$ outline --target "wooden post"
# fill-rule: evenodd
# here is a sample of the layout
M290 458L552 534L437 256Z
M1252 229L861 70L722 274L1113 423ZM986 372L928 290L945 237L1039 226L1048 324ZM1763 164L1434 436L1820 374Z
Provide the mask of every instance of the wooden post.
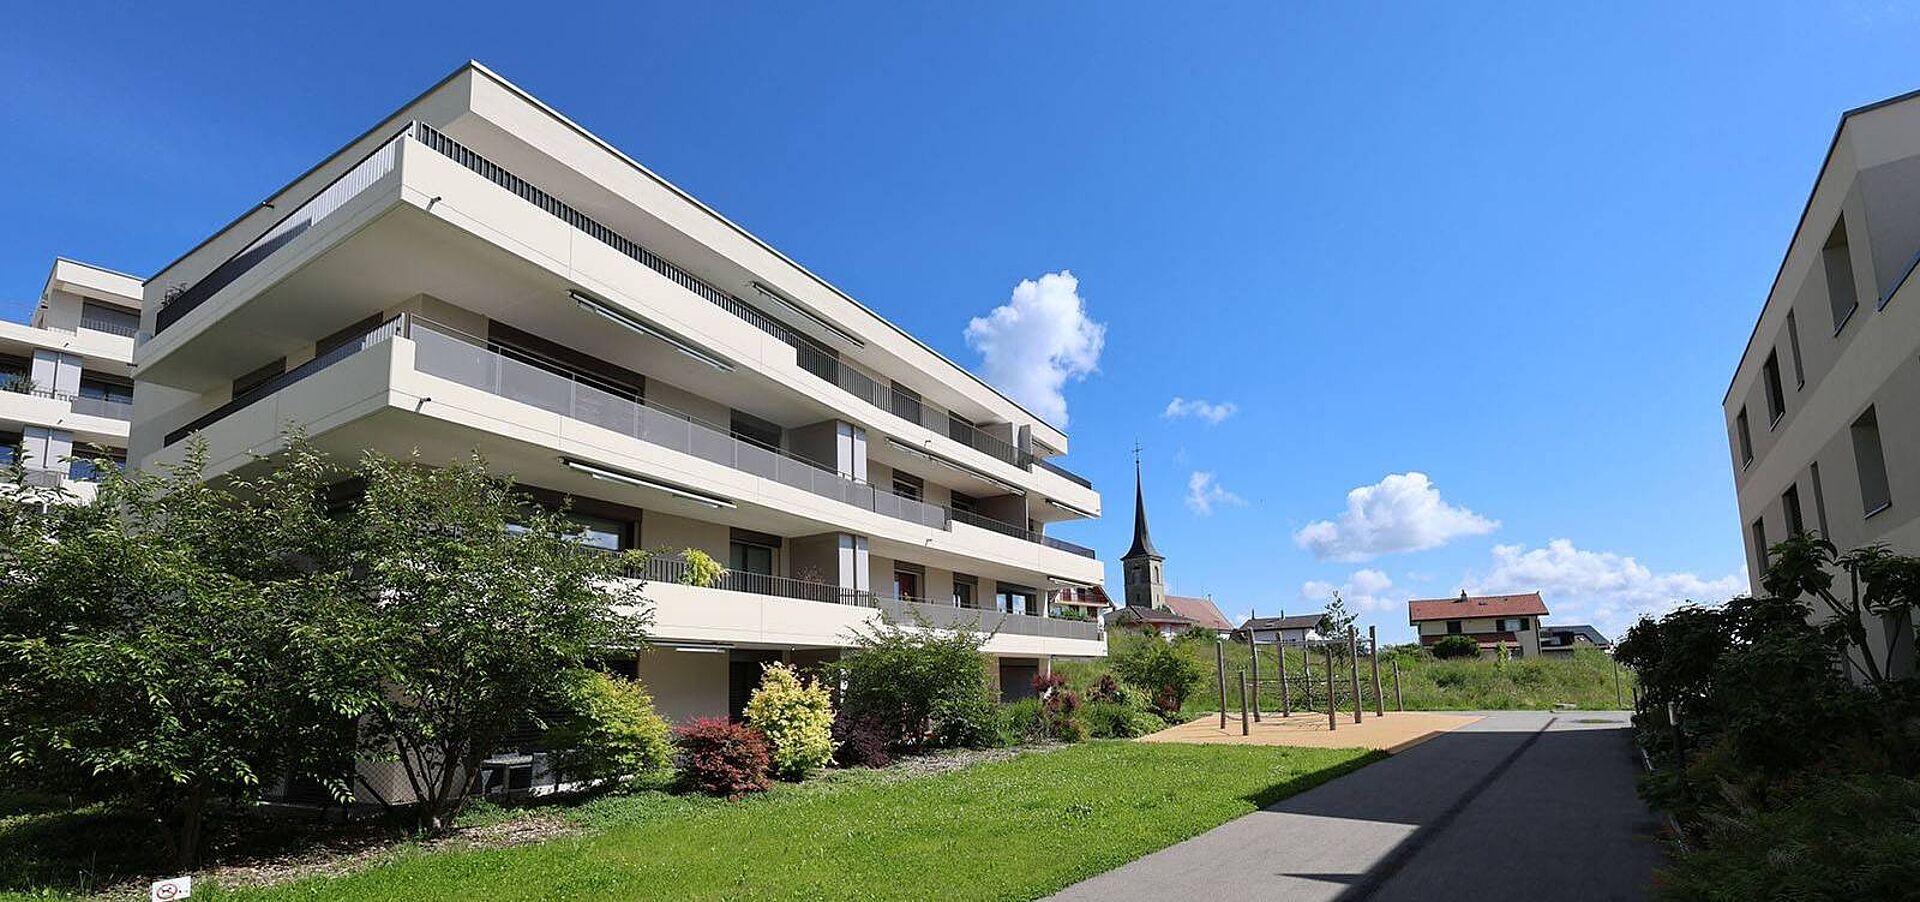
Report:
M1622 682L1621 678L1620 667L1616 659L1613 663L1613 668L1615 680L1616 696L1616 708L1620 707L1623 703L1622 692Z
M1250 735L1250 725L1248 711L1247 673L1241 670L1238 674L1239 683L1242 736Z
M1337 706L1335 702L1334 681L1334 664L1332 646L1331 642L1324 643L1326 677L1327 681L1327 700L1330 731L1337 730Z
M1361 691L1358 664L1358 629L1349 629L1350 673L1351 688L1354 723L1361 724L1363 701Z
M1249 628L1248 632L1253 691L1252 700L1252 715L1255 722L1259 722L1261 717L1259 696L1260 685L1258 651L1257 642L1253 630Z
M1283 717L1290 718L1291 714L1290 687L1285 664L1285 647L1283 642L1276 641L1277 668L1280 685Z
M1372 687L1376 710L1376 716L1384 717L1384 701L1378 659L1377 626L1369 625L1369 641L1371 664Z
M1404 703L1401 688L1397 657L1391 661L1393 687L1396 695L1396 712L1404 712Z
M1312 694L1311 651L1311 645L1303 643L1302 666L1302 685L1304 696L1303 706L1308 710L1312 710L1314 705Z
M1220 730L1225 731L1227 723L1227 705L1226 682L1224 672L1224 641L1216 639L1217 665L1217 677L1219 700L1219 710Z

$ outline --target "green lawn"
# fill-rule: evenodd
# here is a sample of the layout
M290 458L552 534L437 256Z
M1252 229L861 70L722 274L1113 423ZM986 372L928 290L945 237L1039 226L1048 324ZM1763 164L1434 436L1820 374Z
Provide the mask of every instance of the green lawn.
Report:
M309 880L272 888L228 891L195 886L195 898L260 900L547 899L1027 899L1042 896L1371 762L1378 754L1361 751L1107 742L1090 743L936 775L904 779L885 772L851 772L735 802L651 794L599 800L569 812L590 828L584 835L521 847L483 851L402 853L398 860L346 877Z

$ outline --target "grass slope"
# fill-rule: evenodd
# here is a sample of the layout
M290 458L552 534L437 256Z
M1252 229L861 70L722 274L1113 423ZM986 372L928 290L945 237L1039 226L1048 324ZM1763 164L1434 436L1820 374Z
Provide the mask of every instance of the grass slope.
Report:
M548 899L1028 899L1042 896L1362 766L1379 756L1365 751L1096 742L927 777L903 778L881 772L852 772L734 802L651 793L599 800L571 812L591 829L583 836L506 849L404 854L397 860L354 875L228 892L196 885L194 898L255 900Z

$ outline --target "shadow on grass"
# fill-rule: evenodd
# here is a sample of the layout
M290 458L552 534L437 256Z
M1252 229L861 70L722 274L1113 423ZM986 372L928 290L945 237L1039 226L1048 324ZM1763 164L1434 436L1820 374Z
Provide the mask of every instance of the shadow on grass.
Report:
M1290 797L1389 757L1388 753L1380 751L1371 751L1364 755L1351 759L1274 784L1241 798L1263 810Z

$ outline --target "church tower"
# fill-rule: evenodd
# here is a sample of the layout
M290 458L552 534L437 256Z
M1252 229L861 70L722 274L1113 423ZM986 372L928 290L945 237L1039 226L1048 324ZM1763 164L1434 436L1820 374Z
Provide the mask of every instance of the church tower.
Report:
M1131 547L1121 559L1123 567L1125 603L1127 607L1137 607L1166 609L1166 593L1163 575L1163 557L1154 546L1149 533L1144 506L1139 463L1136 458L1136 498L1133 542Z

